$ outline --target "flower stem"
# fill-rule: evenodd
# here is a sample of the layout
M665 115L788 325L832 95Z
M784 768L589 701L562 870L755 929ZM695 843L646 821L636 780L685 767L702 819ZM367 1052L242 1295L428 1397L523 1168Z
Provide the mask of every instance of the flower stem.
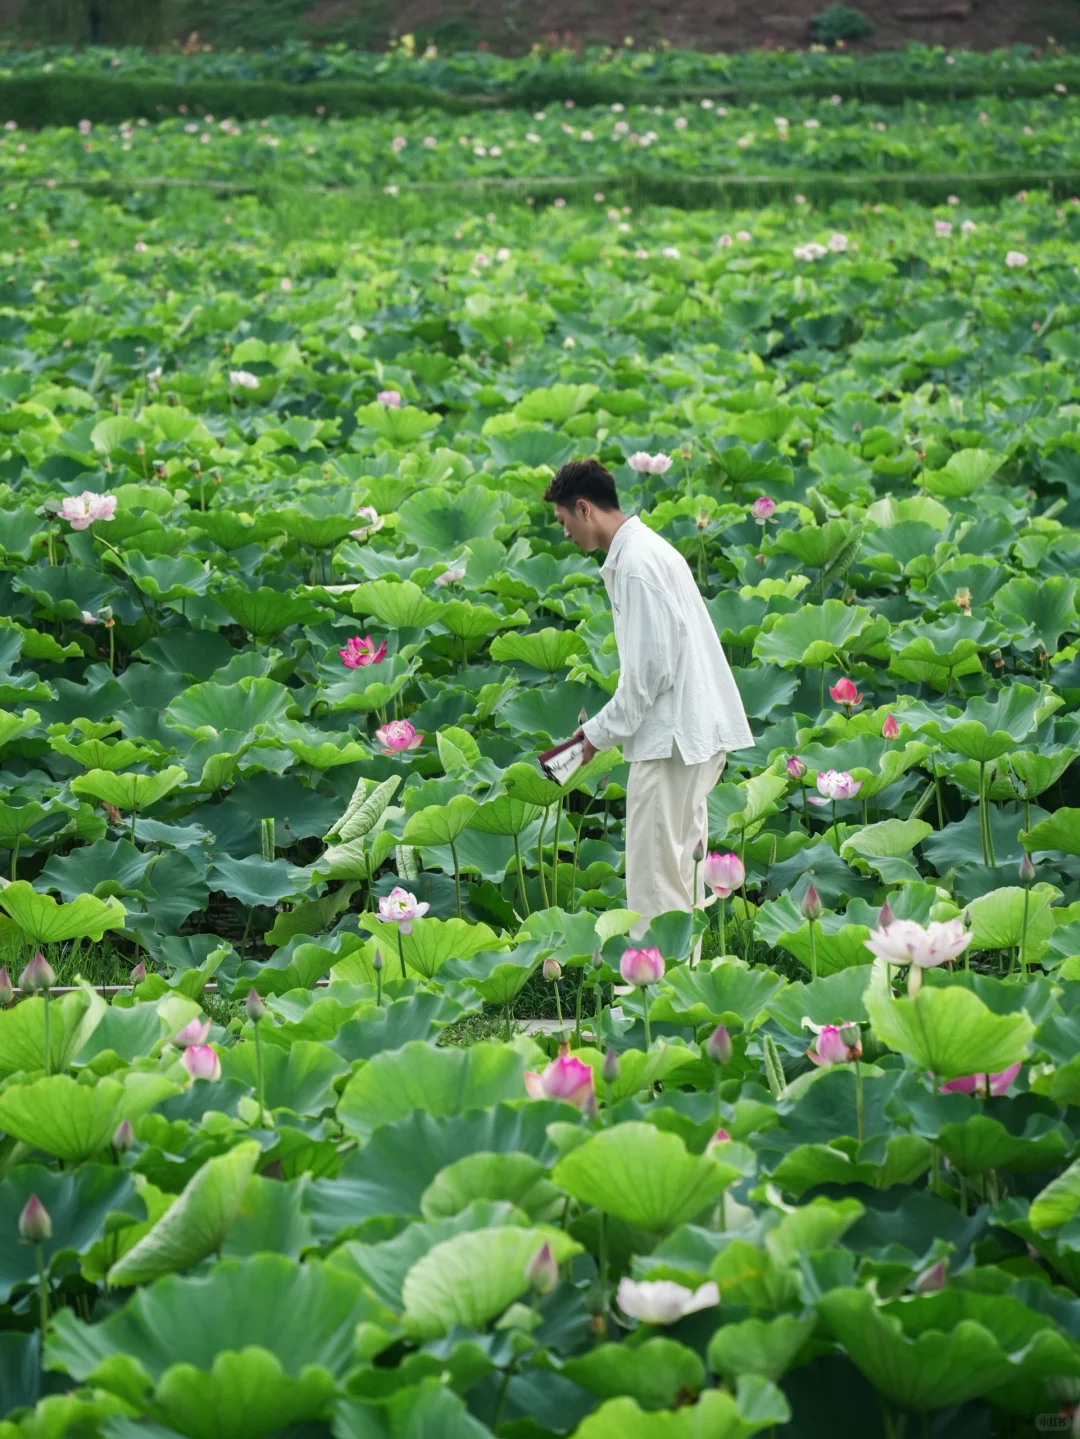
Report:
M582 994L584 978L584 965L582 965L579 972L579 981L576 992L575 1011L575 1040L574 1047L579 1050L581 1046L581 1020Z
M1019 956L1022 982L1027 982L1027 965L1026 942L1029 914L1030 886L1025 885L1023 915L1019 951Z
M562 813L563 813L562 797L560 796L556 809L556 817L553 852L552 875L552 903L553 907L558 907L559 881L558 871Z
M645 1050L647 1054L651 1048L650 1009L650 1000L647 986L644 986L642 992L645 1039Z
M607 1324L609 1308L608 1279L608 1251L607 1216L603 1211L599 1211L599 1260L603 1329L598 1337L602 1340L606 1338Z
M812 918L809 923L810 968L812 981L817 980L816 940L815 939L814 926L815 922Z
M559 982L557 979L554 986L558 1022L560 1027L562 1026L563 1018Z
M381 1008L382 1004L382 969L376 970L376 998L377 1008Z
M41 1242L36 1242L35 1247L35 1256L38 1273L40 1327L41 1331L40 1344L40 1358L42 1371L44 1368L45 1345L49 1316L49 1294L45 1261Z
M857 1122L857 1136L860 1147L864 1141L864 1117L863 1086L860 1063L856 1057L854 1065L856 1088Z
M260 1023L257 1019L254 1026L255 1030L256 1066L257 1076L257 1093L259 1109L259 1121L262 1125L265 1121L265 1094L261 1044Z
M545 872L543 854L543 843L550 807L545 807L541 823L537 849L538 867L542 901L544 909L549 907L548 893Z
M403 940L401 930L399 925L397 935L401 973L401 977L403 980L407 978L403 946Z
M50 995L47 989L43 994L44 1006L44 1042L43 1046L44 1072L47 1077L51 1074L51 1051L50 1028Z
M726 953L726 901L724 897L718 895L717 904L719 923L720 945L720 956L723 957Z
M460 872L456 848L454 841L450 839L450 846L454 867L455 897L457 918L461 920L462 914L460 880Z
M513 836L520 899L525 918L528 918L530 913L526 892L524 874L520 846L519 834Z

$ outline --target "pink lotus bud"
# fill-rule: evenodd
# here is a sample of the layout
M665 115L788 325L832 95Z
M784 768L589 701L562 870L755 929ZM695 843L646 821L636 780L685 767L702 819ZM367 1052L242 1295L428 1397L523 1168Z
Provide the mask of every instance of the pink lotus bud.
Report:
M211 1023L209 1018L201 1021L197 1018L192 1018L181 1030L174 1034L170 1042L177 1047L185 1049L194 1046L204 1046L210 1031Z
M643 949L630 948L624 951L620 964L620 972L624 981L628 984L643 988L662 980L665 970L664 961L658 949L652 947Z
M584 725L588 719L588 710L583 705L579 712L578 719L579 725Z
M718 1065L725 1065L730 1062L733 1050L731 1038L729 1033L725 1026L719 1024L705 1042L705 1049L707 1057L714 1063Z
M617 1081L619 1072L619 1058L616 1050L609 1046L605 1051L602 1069L603 1078L606 1084L612 1085Z
M835 686L830 686L829 692L834 701L847 707L858 705L862 700L862 696L858 693L855 683L849 678L845 676L839 680Z
M47 992L55 985L56 977L53 970L46 960L44 955L39 949L20 975L19 983L21 990L29 992Z
M807 766L797 756L789 756L786 762L786 770L789 777L796 781L800 780L807 773Z
M194 1045L184 1050L182 1057L182 1062L193 1080L218 1081L221 1076L221 1068L220 1059L216 1051L210 1045Z
M119 1152L124 1152L130 1149L135 1143L135 1135L130 1121L126 1117L121 1120L113 1134L112 1147Z
M775 501L769 497L764 496L757 498L751 507L751 513L758 524L764 525L769 518L773 515L777 507Z
M884 722L882 728L882 735L885 739L890 740L896 739L899 734L899 727L894 717L889 713Z
M524 1077L527 1092L530 1098L559 1100L571 1104L584 1111L594 1099L594 1080L592 1068L564 1049L557 1058L548 1065L541 1075L527 1070Z
M1019 877L1022 884L1030 884L1035 878L1036 870L1033 862L1029 854L1025 851L1019 866Z
M5 1008L12 1003L14 996L14 990L9 972L6 967L1 967L0 972L0 1008Z
M844 1062L849 1058L848 1048L841 1037L839 1027L832 1025L825 1025L821 1029L817 1039L816 1049L807 1050L807 1056L816 1066L827 1067Z
M561 979L562 973L562 968L559 962L553 958L549 958L544 961L542 969L543 977L546 981L553 983Z
M944 1260L939 1260L938 1262L924 1270L917 1276L913 1288L917 1294L927 1294L940 1291L945 1287L947 1276L947 1269Z
M257 1023L265 1017L267 1012L267 1007L263 999L253 986L246 997L245 1006L247 1016L253 1023Z
M733 853L710 852L705 859L702 872L705 883L709 885L720 898L727 898L745 882L745 871L742 861Z
M385 962L380 948L376 948L374 954L372 962L372 967L375 972L379 973L383 970Z
M525 1269L525 1276L531 1288L539 1295L543 1296L552 1292L558 1283L559 1271L549 1242L545 1241L528 1262Z
M53 1231L52 1221L45 1207L36 1194L31 1194L19 1217L18 1228L20 1238L24 1243L40 1244L52 1237Z
M730 1142L730 1136L727 1130L722 1128L718 1128L706 1146L705 1153L708 1157L719 1145Z
M132 986L136 986L146 980L147 976L147 971L145 962L141 961L131 970L130 979Z
M878 928L884 930L893 924L895 917L886 898L879 911L878 920Z
M706 852L704 842L699 840L694 849L692 857L695 864L699 864L703 861Z
M815 887L811 882L805 894L800 907L803 918L811 922L820 919L823 912L823 907L818 893Z

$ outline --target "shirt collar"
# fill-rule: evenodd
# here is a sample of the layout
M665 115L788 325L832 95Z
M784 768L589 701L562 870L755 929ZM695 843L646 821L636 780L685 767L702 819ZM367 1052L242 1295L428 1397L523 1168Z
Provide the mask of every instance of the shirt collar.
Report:
M603 573L615 570L620 553L636 532L642 529L642 520L636 516L631 516L619 527L614 536L601 569Z

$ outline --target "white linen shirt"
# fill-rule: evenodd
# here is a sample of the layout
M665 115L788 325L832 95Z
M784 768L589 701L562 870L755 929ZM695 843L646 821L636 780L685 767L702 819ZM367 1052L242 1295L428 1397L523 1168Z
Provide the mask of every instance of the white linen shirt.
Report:
M703 763L718 753L752 746L754 741L740 697L717 634L686 560L671 544L645 526L638 517L630 517L617 529L601 571L610 599L621 669L616 692L600 711L583 725L583 733L599 751L621 745L624 759L631 762L671 757L673 741L686 765Z

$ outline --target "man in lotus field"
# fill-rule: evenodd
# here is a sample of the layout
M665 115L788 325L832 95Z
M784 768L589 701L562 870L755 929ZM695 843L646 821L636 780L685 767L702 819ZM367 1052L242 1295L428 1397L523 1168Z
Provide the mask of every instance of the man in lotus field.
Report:
M621 509L613 477L597 460L570 461L557 472L544 496L566 536L587 552L602 550L606 556L601 571L610 600L621 670L615 695L573 737L582 739L586 763L597 751L619 746L630 766L626 806L626 883L628 907L643 917L632 933L639 937L653 917L669 910L689 910L703 898L701 880L694 895L695 848L708 842L707 797L720 778L729 751L754 744L742 703L715 629L685 558L668 542Z

